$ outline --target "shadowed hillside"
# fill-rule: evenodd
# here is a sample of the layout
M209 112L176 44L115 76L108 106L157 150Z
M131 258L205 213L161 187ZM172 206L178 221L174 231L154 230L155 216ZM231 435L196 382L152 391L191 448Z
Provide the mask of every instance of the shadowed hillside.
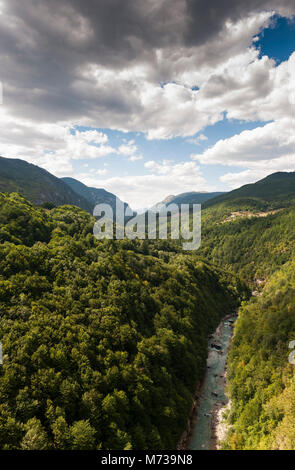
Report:
M83 197L77 194L65 183L45 170L37 166L18 159L11 159L0 157L0 192L6 192L10 193L15 192L22 195L32 202L38 205L49 202L57 206L67 204L75 205L87 211L91 211L91 207L88 201Z
M213 199L205 202L204 207L211 207L223 202L235 205L240 209L250 204L256 207L273 209L287 206L295 202L295 172L277 172L253 184L249 184Z

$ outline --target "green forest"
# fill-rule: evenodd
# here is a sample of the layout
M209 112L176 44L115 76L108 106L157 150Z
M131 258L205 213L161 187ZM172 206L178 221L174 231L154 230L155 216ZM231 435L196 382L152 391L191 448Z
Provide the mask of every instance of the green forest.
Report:
M230 408L226 411L229 428L228 435L221 448L235 450L295 450L295 444L295 382L294 365L289 363L289 343L295 340L295 207L292 203L292 198L278 198L274 197L274 201L254 198L240 198L224 201L204 211L202 248L199 253L209 261L224 267L244 280L256 292L250 301L243 302L235 329L228 359L228 393L230 400ZM234 211L240 211L238 217L230 218ZM251 214L250 218L244 214Z
M228 204L221 203L216 207L208 209L204 212L202 230L202 245L198 254L214 264L219 265L237 274L250 285L254 285L256 279L266 279L272 274L295 256L295 213L294 206L286 209L282 208L276 212L265 217L237 217L234 221L224 222L237 207L242 207L246 211L252 214L267 213L268 209L251 201L247 204L236 200L234 203Z
M136 470L146 465L189 465L200 466L198 451L223 451L208 457L244 456L244 451L268 451L295 450L295 0L18 0L0 0L0 455L18 460L61 460L127 467Z
M94 218L75 206L64 206L50 210L35 207L18 194L2 194L0 204L1 237L0 252L0 336L3 346L3 364L0 368L0 449L174 449L185 426L197 383L202 378L206 363L208 335L215 329L221 319L249 296L249 290L237 277L194 256L180 253L176 246L168 242L122 241L97 241L92 234Z
M196 387L203 379L206 367L208 337L224 317L242 304L228 359L228 393L231 405L228 415L229 434L223 444L223 449L295 449L294 417L295 387L294 366L288 362L289 344L295 337L295 207L283 197L275 202L256 197L238 197L211 204L203 210L202 243L200 250L193 252L182 251L180 242L169 240L96 240L93 235L94 218L80 208L70 205L55 207L51 204L35 206L20 195L1 193L0 198L0 338L3 348L3 363L0 367L0 449L11 450L74 449L144 449L175 449L186 424ZM256 296L251 298L251 290L257 290Z
M231 426L229 435L225 448L235 449L260 450L270 449L295 450L295 383L294 366L288 362L288 356L292 351L288 349L288 345L295 339L295 262L291 261L270 279L261 296L244 305L240 311L233 342L229 357L229 390L232 401L232 409L229 419Z

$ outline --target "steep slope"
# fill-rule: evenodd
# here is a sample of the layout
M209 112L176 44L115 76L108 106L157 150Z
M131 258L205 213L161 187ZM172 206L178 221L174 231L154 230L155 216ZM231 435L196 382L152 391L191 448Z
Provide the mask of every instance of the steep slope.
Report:
M202 204L211 199L224 194L226 193L221 192L214 192L210 193L204 192L185 192L187 193L182 193L178 195L171 195L164 199L164 200L157 204L166 204L164 205L173 204L178 204L176 205L185 204Z
M225 447L233 449L262 450L295 450L295 372L294 365L289 363L289 356L295 348L289 348L290 343L295 340L295 262L291 261L275 274L267 284L261 297L254 298L240 310L232 346L229 356L229 389L232 406L230 417L231 429Z
M237 273L250 283L256 278L264 278L272 274L295 255L295 236L294 232L295 214L295 173L276 173L252 185L248 185L224 195L206 202L203 207L202 220L202 243L199 253L211 262L227 268Z
M279 208L288 206L295 202L295 172L278 172L267 177L253 184L249 184L225 194L209 200L204 205L204 207L211 207L224 202L234 205L240 209L249 206L251 206L263 209Z
M209 261L233 271L250 283L256 278L266 278L295 256L295 234L294 230L295 220L295 205L275 213L258 213L250 218L246 216L238 217L228 220L223 217L218 219L216 214L212 215L212 210L222 210L221 205L204 211L202 230L202 243L198 255L204 256Z
M88 201L82 196L77 194L65 183L45 170L37 166L18 159L11 159L0 157L0 192L6 192L10 193L15 192L24 196L30 201L36 204L40 205L45 202L50 202L57 206L67 204L75 205L85 210L90 211L91 207Z
M53 225L46 211L35 207L23 197L16 193L6 194L0 194L0 243L11 242L17 245L25 244L29 246L33 245L36 241L45 242L49 242Z
M40 227L50 225L48 242L36 231L29 240L27 232L19 233L17 244L10 240L0 244L0 335L3 346L3 364L0 369L0 449L24 449L28 450L57 449L151 449L173 449L185 427L197 381L202 378L206 365L207 337L216 327L221 317L234 309L247 294L247 290L237 278L194 257L165 251L165 242L156 250L157 244L152 246L153 256L149 254L149 246L143 241L96 241L92 234L94 218L77 207L63 206L48 212L41 209L36 210L20 196L3 196L0 206L0 219L12 215L6 224L7 233L14 234L15 222L22 224L20 211L12 212L20 205L23 213L33 226L39 220ZM146 254L139 253L142 247Z
M93 209L95 205L105 203L103 204L108 204L113 208L114 214L116 207L116 199L117 197L113 194L101 188L97 188L89 187L74 178L65 177L61 179L74 191L82 197L84 197L90 204ZM124 203L126 208L129 204Z
M294 385L295 376L294 366L288 363L289 343L295 339L295 265L294 261L295 253L295 173L276 173L253 185L249 185L205 203L207 207L203 212L202 245L198 254L210 261L235 272L251 285L261 291L250 302L244 303L240 311L228 360L228 379L231 408L229 416L229 433L223 447L227 449L257 450L274 449L295 450L294 413L295 390Z

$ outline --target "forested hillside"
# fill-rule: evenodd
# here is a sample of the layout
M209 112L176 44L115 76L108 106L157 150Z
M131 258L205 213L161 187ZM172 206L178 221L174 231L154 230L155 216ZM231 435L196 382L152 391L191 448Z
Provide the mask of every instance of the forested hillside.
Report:
M207 338L222 318L250 295L241 278L253 289L258 278L266 283L262 296L243 303L229 357L229 390L232 406L229 418L231 430L223 447L234 449L295 449L294 420L294 367L288 363L288 343L295 339L295 236L295 206L290 201L242 197L225 200L203 210L202 245L196 253L182 252L180 242L165 240L147 241L97 241L92 234L94 219L78 207L65 206L48 210L34 206L18 194L0 194L0 339L3 344L4 362L0 369L0 449L162 449L175 448L180 435L185 428L196 385L203 377L207 353Z
M117 196L101 188L97 188L89 187L85 185L79 181L73 178L66 177L60 179L67 184L74 192L84 198L89 203L91 208L91 212L93 212L94 207L99 204L109 204L112 208L115 214L116 212L116 204ZM125 209L129 204L125 203Z
M233 343L229 356L229 388L232 405L230 420L232 427L225 447L235 449L268 449L295 450L295 384L294 365L289 364L288 357L291 352L288 348L290 342L295 340L295 262L292 261L274 275L268 283L261 297L253 299L241 309L235 332Z
M228 361L229 365L228 378L231 406L229 416L230 433L223 447L229 449L259 450L266 449L295 449L294 407L295 397L295 385L294 365L289 364L288 357L291 352L288 348L290 342L295 340L295 233L295 206L291 194L295 187L292 179L294 174L277 174L265 179L255 187L257 198L242 197L243 188L235 192L233 198L226 200L227 195L217 204L203 210L202 245L198 253L206 259L235 273L255 289L263 289L261 297L254 297L241 308ZM258 197L258 193L264 186L267 190L263 197ZM269 183L273 182L273 191Z
M226 202L204 211L202 230L202 244L198 255L202 255L209 261L233 271L250 284L256 279L267 278L295 255L295 206L273 213L263 212L252 206L248 207L249 217L243 213L239 213L235 218L229 218L234 208Z
M181 204L202 204L211 199L216 198L216 197L225 194L222 192L201 192L203 193L197 192L185 192L187 193L183 193L176 195L171 195L167 197L162 201L155 205L163 204L167 205L172 204L176 204L180 207Z
M248 295L248 290L236 277L209 265L194 256L181 254L167 242L96 241L92 234L94 218L76 207L66 206L51 210L37 209L19 195L1 195L0 214L1 223L0 268L0 336L3 346L3 364L0 369L0 449L163 449L174 448L185 426L197 381L202 378L207 357L207 337L216 327L221 317L230 312Z
M219 204L222 202L228 202L233 203L238 202L239 206L238 208L242 209L243 203L251 202L251 204L256 204L265 209L285 207L295 203L295 172L279 172L270 175L263 179L253 184L249 184L209 200L205 202L204 207L211 207Z
M13 159L0 157L0 192L4 192L11 193L15 192L20 194L25 197L30 201L41 206L44 203L50 203L57 206L67 204L73 204L91 213L92 206L84 197L76 193L64 182L42 168L19 159Z

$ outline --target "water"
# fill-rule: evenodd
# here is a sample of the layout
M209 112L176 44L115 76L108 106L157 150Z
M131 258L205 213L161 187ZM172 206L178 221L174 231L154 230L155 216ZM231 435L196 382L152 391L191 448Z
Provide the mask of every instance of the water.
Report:
M207 370L199 399L198 416L189 447L192 450L211 450L216 448L216 439L214 431L217 410L227 404L228 400L225 394L225 387L226 381L225 377L226 365L229 344L232 336L234 317L222 321L212 338L210 338L208 345L208 349ZM210 344L215 344L221 346L221 351L214 350Z

